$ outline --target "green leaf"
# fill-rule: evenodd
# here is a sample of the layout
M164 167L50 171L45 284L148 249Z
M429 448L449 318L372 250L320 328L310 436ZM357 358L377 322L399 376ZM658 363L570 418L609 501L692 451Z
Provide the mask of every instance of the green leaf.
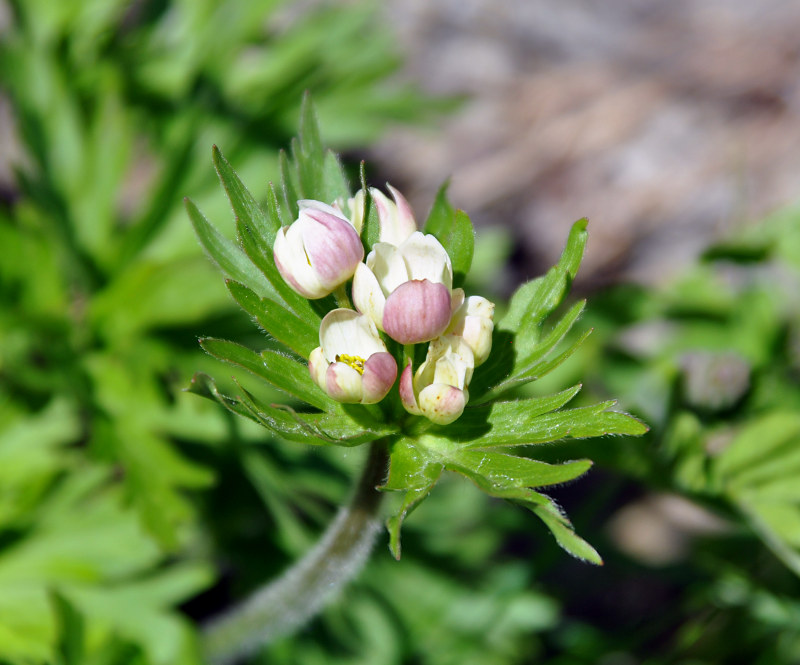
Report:
M406 491L398 512L387 519L386 525L390 535L390 549L394 557L399 560L401 556L401 543L400 534L402 525L405 519L428 495L438 480L444 467L443 463L433 462L429 456L409 439L403 439L393 443L390 453L390 466L387 482L378 489Z
M548 357L571 329L582 313L585 306L585 301L580 301L571 307L568 311L556 324L544 339L530 347L527 355L521 356L525 348L516 349L512 368L509 375L484 394L481 379L486 380L497 373L491 371L499 365L490 365L476 377L474 388L476 395L472 403L482 403L494 398L509 390L544 376L561 364L578 349L592 331L587 331L563 351L552 359ZM499 355L494 363L501 363L503 358Z
M472 439L460 439L470 448L482 448L498 446L527 445L555 441L565 438L586 438L612 434L621 434L635 436L644 434L648 428L638 420L627 414L608 410L616 402L608 401L590 406L563 410L532 416L526 409L527 399L514 402L502 402L491 405L487 416L487 431Z
M248 228L252 228L256 237L262 240L270 247L274 246L275 236L281 224L276 225L274 217L267 216L241 181L239 177L217 147L213 145L212 152L212 161L232 207L236 220Z
M54 590L51 594L51 601L54 608L57 621L58 643L58 650L60 657L60 664L65 665L84 665L84 621L82 616L66 598Z
M397 432L397 426L375 421L364 407L357 405L347 405L355 408L337 414L321 413L299 413L284 405L272 405L264 404L239 385L240 394L234 398L219 392L213 379L205 374L199 373L193 377L190 392L215 400L232 412L250 419L265 427L278 436L289 441L318 445L322 443L349 447L362 444Z
M498 324L498 328L516 333L517 337L515 341L519 355L526 355L537 341L540 327L549 315L563 302L576 275L582 259L588 235L586 228L588 221L584 218L574 223L568 237L566 246L558 262L546 275L525 284L513 295L508 313Z
M232 242L220 234L208 221L192 201L186 197L185 205L196 234L206 252L229 277L248 286L252 290L262 296L267 296L277 299L277 295L274 288L264 276L253 264L244 252Z
M340 198L348 199L351 195L349 183L345 171L337 154L329 150L325 150L322 174L322 179L320 186L319 200L328 203L333 202Z
M318 329L313 321L302 319L283 308L275 302L266 298L261 298L249 288L244 285L234 281L227 281L227 287L236 301L258 324L266 332L302 357L307 359L312 350L319 345Z
M219 403L232 413L249 419L261 425L259 418L255 415L237 400L220 393L213 378L206 374L201 372L197 372L193 376L189 387L186 391Z
M386 526L390 536L390 550L395 559L400 560L402 551L401 542L401 531L402 525L406 517L428 496L438 479L438 477L433 480L425 487L410 489L406 491L401 505L397 513L386 519Z
M534 488L563 483L574 479L584 474L593 465L589 459L571 461L560 464L550 464L533 459L500 453L471 449L459 449L447 456L446 468L460 473L474 480L480 478L479 486L483 488L506 488L511 487Z
M566 551L575 557L596 565L603 565L602 559L596 550L587 542L575 533L573 526L553 502L549 501L546 505L536 505L526 504L547 526L555 537L559 545Z
M287 212L288 218L293 220L297 218L299 213L299 207L297 202L299 198L296 180L296 176L293 172L292 166L286 153L282 150L279 154L279 166L281 177L281 184L282 204L285 208Z
M233 342L211 338L205 338L200 340L203 349L218 359L246 369L282 391L321 410L330 411L339 410L340 405L329 397L314 383L309 374L308 367L285 355L271 350L263 350L260 355L252 350Z
M445 183L438 192L431 211L425 224L424 232L434 235L441 243L451 258L454 275L454 286L462 285L471 265L474 251L474 230L468 215L464 211L452 209L446 197L448 183Z
M285 405L265 405L239 385L241 393L236 399L262 424L286 440L307 443L317 443L312 439L317 439L326 443L343 446L351 446L360 445L395 432L398 428L393 425L379 423L372 421L366 424L356 421L347 415L323 413L299 413Z
M369 193L364 198L366 207L364 217L364 222L361 234L361 238L367 252L371 251L374 244L378 242L380 237L380 221L376 205L375 205L366 183L365 165L362 160L360 168L360 173L362 189Z
M486 405L468 405L459 419L457 428L441 427L430 430L447 437L450 433L460 442L476 440L491 431L495 422L501 422L504 418L522 415L527 419L532 419L560 408L569 402L580 390L582 386L578 385L558 393L546 396L529 398L514 401L496 402Z

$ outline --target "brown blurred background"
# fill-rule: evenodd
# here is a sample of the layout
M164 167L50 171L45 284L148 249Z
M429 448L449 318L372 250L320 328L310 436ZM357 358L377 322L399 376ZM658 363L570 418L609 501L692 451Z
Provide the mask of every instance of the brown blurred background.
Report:
M534 275L556 259L572 221L585 215L591 218L591 239L582 275L583 287L591 289L621 278L658 282L676 271L713 239L742 224L755 223L768 212L800 199L800 3L796 0L671 0L607 0L603 2L526 0L405 0L386 4L384 11L407 58L405 75L435 94L466 96L461 110L426 129L396 129L375 147L371 157L392 182L406 191L420 214L428 208L439 182L452 177L451 198L480 225L508 225L516 243L514 281Z

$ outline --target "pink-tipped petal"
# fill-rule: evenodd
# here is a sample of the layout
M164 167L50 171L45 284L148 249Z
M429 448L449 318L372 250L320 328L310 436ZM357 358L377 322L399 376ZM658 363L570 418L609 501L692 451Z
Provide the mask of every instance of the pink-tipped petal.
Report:
M404 196L396 189L387 183L387 187L391 193L397 207L398 219L398 226L402 231L400 239L402 243L406 239L417 230L416 223L412 208Z
M364 250L360 238L351 224L340 217L320 210L309 208L301 213L311 220L303 226L303 243L310 262L321 282L332 289L351 277L364 256Z
M468 399L466 392L450 385L434 383L421 391L419 395L419 406L426 417L436 424L445 425L452 423L462 414Z
M450 320L450 291L444 284L432 282L426 279L409 281L401 285L388 297L384 308L383 327L386 333L395 340L403 344L412 344L430 341L444 332Z
M377 403L383 399L389 391L397 378L397 365L392 355L386 352L372 354L367 360L364 366L364 372L362 377L363 391L362 403L367 404Z
M280 229L277 234L273 250L274 261L280 273L289 286L296 292L306 298L315 299L327 295L330 291L321 284L314 270L309 264L303 246L301 234L297 228L291 226Z
M412 364L410 361L406 366L401 375L399 385L399 391L402 403L405 409L410 413L417 415L422 415L422 412L418 406L413 386L413 379Z
M371 319L379 329L383 331L383 316L386 299L374 274L366 264L361 263L357 266L354 276L352 286L352 293L353 303L358 311Z
M327 390L326 379L326 375L328 364L321 347L317 347L310 353L308 365L310 374L315 383L323 390Z
M355 369L347 364L342 362L335 362L328 366L326 374L326 391L330 397L340 402L347 403L357 403L361 401L363 395L362 378L361 374Z

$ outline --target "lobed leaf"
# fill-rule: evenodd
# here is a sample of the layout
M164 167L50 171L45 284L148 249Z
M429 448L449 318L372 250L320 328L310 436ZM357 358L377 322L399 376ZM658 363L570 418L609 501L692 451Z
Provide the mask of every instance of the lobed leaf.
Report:
M274 245L276 233L280 227L274 217L266 215L254 198L241 181L239 177L216 145L212 147L212 160L217 174L229 200L237 222L253 229L256 237L262 240L270 247Z
M480 485L483 489L497 487L502 488L515 487L526 488L541 487L563 483L574 479L582 475L591 468L592 462L586 459L566 462L561 464L551 464L536 460L502 453L471 449L459 449L453 454L449 454L445 465L447 469L460 473L474 480L480 478Z
M611 434L620 434L636 436L646 433L647 428L642 422L627 414L608 410L615 402L609 401L589 406L550 412L532 416L526 411L527 399L514 402L502 402L491 405L487 418L488 431L473 439L463 441L468 446L474 448L535 444L555 441L565 438L586 438Z
M487 392L481 395L482 386L478 381L476 386L478 395L472 402L480 404L496 397L509 390L527 383L547 374L561 364L576 351L591 332L591 330L585 332L574 342L559 354L552 358L548 357L571 329L582 313L585 307L585 301L580 301L573 305L541 342L533 345L528 354L520 358L523 349L516 349L512 367L508 375ZM492 375L491 368L487 373L481 373L478 377L487 377ZM499 357L497 362L503 361Z
M440 188L424 227L424 232L434 235L441 243L451 258L454 275L454 286L461 286L471 265L474 251L474 230L469 217L464 211L454 210L447 200L446 194L448 182Z
M318 329L313 321L301 318L285 309L272 300L260 297L245 285L229 280L227 284L229 290L236 301L258 324L265 331L278 341L304 358L308 358L311 351L319 345Z
M322 410L333 411L340 409L340 404L329 398L314 382L310 377L307 365L299 363L294 359L275 351L265 350L259 354L250 349L230 341L212 338L205 338L200 340L201 347L214 357L247 370L289 395Z
M262 273L257 269L244 252L231 241L226 238L215 229L190 199L185 198L185 206L196 234L206 252L229 277L243 284L256 293L262 296L268 296L274 299L278 297L274 288Z

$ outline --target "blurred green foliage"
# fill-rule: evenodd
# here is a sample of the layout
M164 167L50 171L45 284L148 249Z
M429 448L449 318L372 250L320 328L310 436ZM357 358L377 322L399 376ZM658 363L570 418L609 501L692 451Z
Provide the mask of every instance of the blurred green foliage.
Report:
M364 451L311 449L269 438L250 424L182 391L194 370L219 371L220 365L197 348L196 335L232 337L256 349L267 344L232 304L217 271L201 254L179 200L189 193L214 220L231 220L208 161L210 144L218 143L260 200L279 173L277 152L293 136L303 90L312 89L325 136L337 149L370 141L389 120L412 120L433 106L388 79L398 61L370 9L353 3L312 11L288 2L16 0L0 43L3 95L10 101L18 145L13 183L4 183L0 235L0 662L97 665L198 663L195 623L274 576L312 543L344 497ZM659 288L623 286L595 294L578 327L595 331L559 371L533 388L541 392L583 380L586 400L614 396L653 427L646 442L617 438L541 449L555 461L591 457L599 463L588 479L554 495L607 560L599 571L566 558L532 518L449 476L404 525L404 558L399 564L380 548L359 580L301 634L272 645L252 663L582 664L789 665L800 661L800 484L798 404L800 400L800 211L791 209L716 247L678 281ZM652 492L677 493L724 519L724 529L693 536L683 555L660 567L620 550L605 526L617 510ZM477 246L470 279L491 282L493 263L509 246L497 233Z
M159 663L197 662L190 623L173 609L213 582L212 544L203 527L194 492L210 489L217 474L213 448L235 440L264 440L262 434L181 392L193 372L212 363L197 347L196 335L215 332L238 337L252 335L247 319L235 312L216 270L202 254L182 209L182 196L189 192L227 219L207 157L213 142L223 143L265 195L268 180L278 175L278 151L293 133L303 90L312 89L332 140L339 148L371 141L390 120L418 120L436 105L388 78L400 62L372 7L360 3L302 8L286 2L23 0L8 3L11 21L0 36L2 94L10 101L15 145L13 182L7 182L0 214L0 519L0 662ZM304 485L301 480L267 493L278 520L289 524L292 510L278 499ZM277 536L295 547L309 540L301 525ZM242 455L264 483L269 476L268 460ZM271 483L280 486L282 473L276 472Z

